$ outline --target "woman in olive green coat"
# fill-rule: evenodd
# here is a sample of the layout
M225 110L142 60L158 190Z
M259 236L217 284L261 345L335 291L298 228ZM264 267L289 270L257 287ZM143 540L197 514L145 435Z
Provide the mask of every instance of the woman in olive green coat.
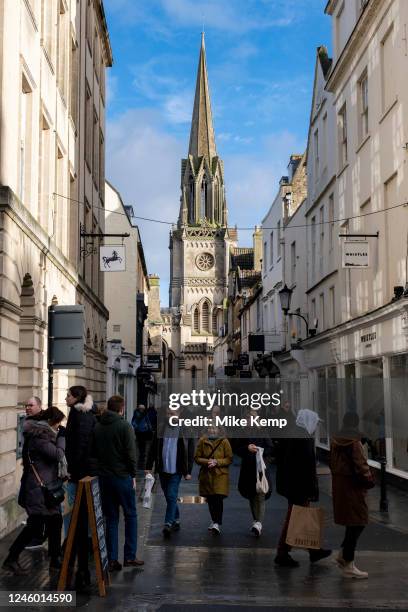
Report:
M195 462L200 465L199 482L199 492L201 496L206 497L212 521L209 526L209 530L216 534L220 534L220 525L222 524L223 506L223 499L228 496L229 490L229 466L232 462L233 456L232 450L229 442L227 438L210 435L200 438L195 454Z

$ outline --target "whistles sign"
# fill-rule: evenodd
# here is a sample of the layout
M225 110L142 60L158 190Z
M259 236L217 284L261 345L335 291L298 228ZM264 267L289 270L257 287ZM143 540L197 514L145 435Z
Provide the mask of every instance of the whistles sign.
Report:
M343 268L369 268L369 245L368 241L345 241L343 244L343 262L342 264Z

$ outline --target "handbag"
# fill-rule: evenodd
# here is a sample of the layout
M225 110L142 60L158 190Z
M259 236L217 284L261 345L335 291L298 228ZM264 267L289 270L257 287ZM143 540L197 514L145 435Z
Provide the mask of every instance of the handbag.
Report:
M264 448L258 447L256 454L256 493L266 495L269 491L269 484L265 473L266 467L263 457Z
M323 531L324 517L324 512L322 508L316 507L308 507L293 505L290 517L286 540L286 543L292 546L301 548L321 549L321 544Z
M35 476L35 477L39 484L43 493L45 506L49 509L54 508L63 502L65 497L65 491L63 485L63 479L58 478L48 483L44 483L39 474L28 452L29 462Z

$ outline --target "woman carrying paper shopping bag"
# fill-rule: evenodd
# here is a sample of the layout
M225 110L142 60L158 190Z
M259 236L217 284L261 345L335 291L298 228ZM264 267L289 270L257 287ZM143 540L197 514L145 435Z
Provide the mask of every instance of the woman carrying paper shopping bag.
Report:
M366 458L361 440L362 434L358 431L359 419L357 413L349 411L344 414L342 430L331 440L331 455L330 464L332 475L332 486L334 517L334 523L345 526L345 536L339 553L336 560L345 578L368 579L368 573L360 570L354 565L354 557L357 541L368 522L368 508L366 500L366 491L376 485Z
M265 511L265 501L270 497L272 490L271 466L270 462L273 452L272 440L264 438L249 438L239 440L239 445L236 450L236 454L242 458L238 487L241 496L249 500L250 507L253 518L253 522L251 528L251 532L258 537L261 535L263 522Z
M287 498L288 504L288 509L281 533L277 548L275 563L280 566L289 567L298 567L299 563L289 555L291 546L286 543L287 533L293 505L302 506L307 506L313 501L318 501L319 495L314 444L314 436L319 420L318 414L309 409L299 410L296 420L296 425L291 432L291 438L281 438L277 441L276 450L277 467L276 480L277 493ZM332 550L316 549L309 549L310 562L315 562L331 555Z

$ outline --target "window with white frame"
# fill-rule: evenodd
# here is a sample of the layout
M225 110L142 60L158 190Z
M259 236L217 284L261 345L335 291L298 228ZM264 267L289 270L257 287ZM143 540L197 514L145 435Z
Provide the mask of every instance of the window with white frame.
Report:
M382 96L383 112L387 111L395 101L397 96L397 80L395 66L397 60L394 45L394 40L395 34L393 25L388 29L387 33L381 42L381 65L382 87Z
M29 204L31 195L32 157L32 88L24 72L22 75L20 105L20 153L19 176L19 197L25 204Z
M369 118L368 111L369 113L368 98L368 80L367 71L365 71L360 79L359 84L359 136L360 142L368 135L369 131Z
M326 112L323 117L322 122L322 127L321 144L320 149L321 165L323 169L326 169L327 165L327 117L328 119L327 112Z
M266 274L267 268L267 241L264 241L263 256L263 268L264 274Z
M329 288L330 302L330 313L331 319L330 323L333 327L336 323L335 301L335 287L333 286Z
M87 164L90 171L92 171L92 164L93 142L93 112L91 91L87 82L86 84L85 116L85 159Z
M329 233L329 251L330 253L333 249L334 243L334 194L330 194L329 199L328 211L329 219L329 227L328 225Z
M296 243L294 240L291 245L291 280L292 284L296 284L296 270L297 262L296 247Z
M69 103L69 110L71 118L75 126L77 127L78 115L78 96L79 74L79 67L78 63L79 59L79 53L77 44L74 36L72 34L71 41L71 49L70 72L70 80Z
M345 103L338 114L338 133L339 155L339 170L343 169L347 163L348 157L348 146L347 123L347 110Z
M67 101L67 70L68 36L69 16L66 11L64 0L59 0L58 7L59 7L58 14L58 56L57 60L58 70L58 86L64 101Z
M325 223L324 206L320 206L319 217L320 238L319 251L319 270L321 275L323 274L324 258L324 245L325 227Z
M278 220L277 225L277 258L279 259L281 256L281 222L282 221Z
M270 266L272 266L274 262L274 235L273 230L270 234Z
M312 249L311 258L311 263L312 271L311 269L312 279L315 277L316 271L316 218L314 215L311 220L311 251Z
M51 0L42 0L42 44L48 58L52 65L54 65L56 44L56 19L54 16L54 11L56 8L57 4Z
M324 293L321 293L319 297L319 327L322 332L325 328L325 302Z
M318 129L316 129L314 133L314 166L315 180L317 181L319 177L319 136Z

